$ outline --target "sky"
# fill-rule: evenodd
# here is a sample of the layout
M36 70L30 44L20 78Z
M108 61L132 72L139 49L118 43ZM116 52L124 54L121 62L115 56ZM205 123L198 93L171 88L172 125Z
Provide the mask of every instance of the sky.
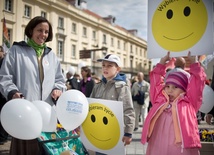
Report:
M138 35L139 37L145 39L143 40L147 40L147 1L149 0L87 0L87 9L95 13L96 13L102 17L106 17L110 15L114 16L116 18L115 23L120 26L128 30L135 29L139 30L138 31Z
M87 9L97 14L102 17L106 17L110 15L114 16L116 18L115 23L121 27L122 27L128 30L133 29L137 29L138 31L138 36L143 39L147 41L147 15L148 7L147 9L148 0L87 0ZM152 62L154 66L158 61L159 63L159 59L152 59Z

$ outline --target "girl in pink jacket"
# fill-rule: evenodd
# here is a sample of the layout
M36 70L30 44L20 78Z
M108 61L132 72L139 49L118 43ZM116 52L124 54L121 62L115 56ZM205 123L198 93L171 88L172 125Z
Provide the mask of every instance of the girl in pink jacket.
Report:
M169 51L166 56L162 58L153 71L150 72L150 98L153 105L146 118L143 129L141 141L144 145L148 141L148 145L146 155L199 155L199 149L201 146L196 115L196 114L200 107L202 102L202 94L205 83L206 77L204 70L199 63L195 62L195 57L191 57L189 51L188 58L191 62L190 69L190 78L184 72L178 71L169 72L164 84L164 77L166 73L166 62L170 60Z

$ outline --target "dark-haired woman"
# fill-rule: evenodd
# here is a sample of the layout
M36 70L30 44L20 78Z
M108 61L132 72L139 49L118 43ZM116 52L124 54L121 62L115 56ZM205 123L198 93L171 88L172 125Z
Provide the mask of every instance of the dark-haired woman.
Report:
M17 98L22 98L24 95L24 98L30 101L38 100L42 100L52 105L54 104L52 100L57 98L66 90L64 77L62 71L59 60L54 53L51 48L47 47L45 43L51 41L53 36L52 29L51 25L47 19L40 16L38 16L29 21L25 29L25 34L28 38L28 41L14 42L13 45L7 54L3 62L2 67L0 71L0 90L3 95L9 100ZM38 143L37 139L29 140L21 140L16 138L12 138L10 153L10 155L37 155L41 154Z
M85 94L86 97L90 97L90 95L95 84L95 83L91 76L91 72L90 68L89 68L86 66L82 67L81 70L82 80L80 82L80 91L84 94Z

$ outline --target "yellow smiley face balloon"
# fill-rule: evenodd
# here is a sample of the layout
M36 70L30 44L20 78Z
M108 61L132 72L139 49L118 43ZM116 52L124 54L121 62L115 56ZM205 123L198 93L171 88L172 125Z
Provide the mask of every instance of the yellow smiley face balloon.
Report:
M167 1L163 0L159 5L155 11L154 15L152 19L152 32L155 39L158 44L163 48L167 50L172 51L178 52L190 48L200 40L204 33L206 29L208 22L208 14L205 6L202 0L175 0Z
M102 104L98 103L93 103L89 105L89 112L87 117L85 121L83 122L82 126L83 132L84 130L85 135L90 142L92 144L98 148L103 150L107 150L111 149L115 147L119 140L120 134L120 129L118 121L114 114L109 108Z

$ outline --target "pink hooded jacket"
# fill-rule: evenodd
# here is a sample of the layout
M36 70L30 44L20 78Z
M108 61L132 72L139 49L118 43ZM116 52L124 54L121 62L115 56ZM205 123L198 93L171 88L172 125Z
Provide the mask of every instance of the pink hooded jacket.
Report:
M179 96L175 102L175 113L178 121L176 122L178 126L178 130L175 129L175 135L179 134L182 144L182 148L196 148L194 147L200 148L201 146L196 115L196 114L200 107L202 102L202 98L203 90L205 85L206 75L203 68L201 67L199 63L195 63L190 65L190 72L191 78L190 76L189 82L186 93ZM146 118L143 128L141 140L141 143L144 144L149 141L149 136L151 135L155 122L161 113L163 108L169 104L169 99L164 90L163 91L164 85L164 77L166 73L166 67L161 64L157 64L153 71L150 72L150 96L152 107L149 112Z

